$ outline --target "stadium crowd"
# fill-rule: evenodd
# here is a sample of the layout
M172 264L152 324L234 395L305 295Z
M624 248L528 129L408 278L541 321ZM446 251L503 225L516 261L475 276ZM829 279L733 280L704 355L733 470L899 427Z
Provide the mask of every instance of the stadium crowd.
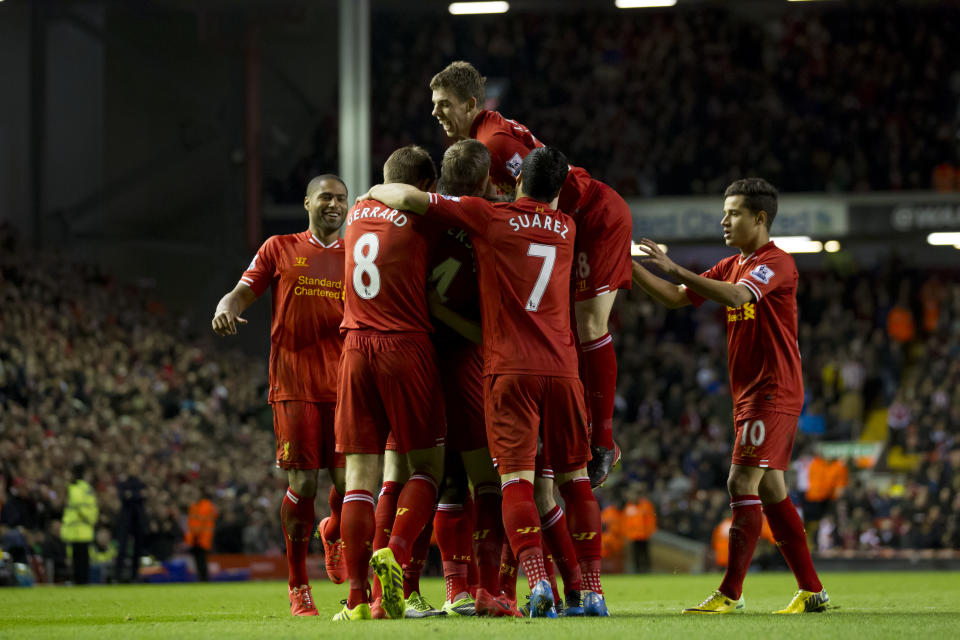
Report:
M771 16L748 15L724 8L666 11L511 14L511 19L431 17L431 30L388 13L374 13L373 31L379 54L373 57L372 170L375 177L390 151L410 142L426 145L437 158L447 143L431 114L429 83L431 76L452 60L469 59L488 77L488 104L522 123L624 196L718 193L733 180L745 175L763 175L785 192L808 191L854 192L911 189L960 190L957 101L960 94L960 74L949 46L960 37L949 7L934 3L883 2L791 7ZM314 136L324 140L271 184L272 198L284 202L299 202L307 179L332 165L329 122Z
M24 561L34 554L51 579L69 579L67 545L60 539L61 521L75 468L81 464L100 505L90 562L101 576L127 580L134 576L116 571L117 542L129 478L142 480L142 553L162 561L185 549L188 507L208 488L219 512L212 544L214 552L281 553L283 538L275 515L286 480L271 467L274 447L265 383L265 362L239 353L213 349L204 338L153 300L149 290L126 285L95 267L65 263L16 249L14 236L7 229L0 233L0 538L4 552ZM808 526L820 549L960 548L960 396L960 285L943 274L920 274L890 264L884 271L803 273L799 297L807 403L797 448L797 504L804 504L813 443L822 438L848 440L859 436L872 409L887 409L887 450L897 449L902 470L886 488L865 481L855 467ZM724 481L730 454L730 406L721 309L711 305L667 312L634 291L620 301L613 317L620 361L617 438L624 450L623 466L600 491L601 502L616 509L646 496L653 502L659 529L707 542L728 510Z

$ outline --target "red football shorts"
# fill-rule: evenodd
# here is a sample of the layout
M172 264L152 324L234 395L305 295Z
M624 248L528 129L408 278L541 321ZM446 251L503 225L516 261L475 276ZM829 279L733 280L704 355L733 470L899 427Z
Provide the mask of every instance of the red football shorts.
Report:
M787 470L790 461L799 416L771 412L761 414L738 421L736 425L732 462L737 465Z
M397 452L404 454L412 450L431 448L444 445L446 425L442 390L433 346L427 334L409 333L395 334L349 331L346 336L339 366L336 426L337 452L379 454L383 452L388 436L392 430L397 443Z
M583 395L583 386L579 379L550 376L502 374L486 376L484 380L484 395L488 442L494 462L501 474L526 470L535 471L536 465L538 436L542 434L545 454L553 470L562 473L582 468L591 457Z
M486 427L484 417L483 384L483 358L480 346L465 340L461 343L445 342L438 346L439 367L443 383L446 407L450 408L447 418L448 425L447 446L455 451L462 452L471 451L487 447Z
M343 456L335 451L335 402L319 403L295 401L281 401L272 403L275 435L277 444L276 459L276 466L283 469L327 469L344 466Z
M627 204L616 191L603 183L595 182L592 191L579 206L580 215L577 221L573 275L576 301L583 301L620 289L630 289L632 282L631 246L632 236L632 215Z

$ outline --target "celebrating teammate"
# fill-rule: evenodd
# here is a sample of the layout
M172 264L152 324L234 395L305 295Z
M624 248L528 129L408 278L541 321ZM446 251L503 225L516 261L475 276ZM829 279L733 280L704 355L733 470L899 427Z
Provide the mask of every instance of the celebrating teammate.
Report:
M651 274L642 264L633 264L633 281L656 300L670 308L702 304L707 298L726 306L729 372L734 403L735 441L728 483L733 519L729 535L729 563L720 587L698 606L683 610L691 614L719 614L743 611L742 585L762 528L761 506L780 550L797 579L799 589L787 607L775 613L791 614L825 610L829 598L814 569L802 522L786 491L784 472L788 466L803 400L801 365L797 339L798 314L796 296L798 275L793 258L770 241L769 230L777 211L777 190L762 179L743 179L733 183L726 189L722 222L725 245L740 249L740 254L726 258L700 276L677 265L652 241L644 238L639 244L646 255L640 260L682 283L678 286Z
M612 425L617 369L616 357L608 327L609 316L618 290L631 288L629 251L632 235L632 218L627 204L613 189L593 178L582 168L571 166L559 195L559 209L573 218L577 225L576 256L574 263L575 299L574 306L592 434L593 459L590 464L591 483L595 486L605 481L610 469L619 458L619 450L613 441ZM484 109L486 80L470 63L459 61L452 63L433 77L430 83L434 108L432 114L439 122L448 136L454 139L474 138L485 144L491 155L490 176L497 187L507 193L513 193L523 160L530 150L544 146L526 127L495 112Z
M309 228L305 232L270 237L260 248L235 288L219 301L211 326L219 336L235 335L239 324L247 324L240 314L270 287L272 294L271 351L269 363L269 400L273 409L277 445L276 464L287 471L289 485L281 506L281 520L286 541L291 612L295 616L318 616L311 594L306 568L306 557L315 517L314 505L319 469L327 468L333 482L330 494L331 517L321 523L328 574L335 583L344 582L340 546L339 520L344 484L342 457L335 456L334 419L337 389L337 369L342 348L339 326L343 317L344 249L338 235L347 210L347 187L336 175L324 174L309 181L303 205L308 212Z
M371 619L368 563L373 566L382 586L382 608L391 619L404 618L402 567L409 562L413 543L434 514L439 480L442 476L446 426L443 399L435 352L429 336L432 331L426 300L426 278L428 255L439 229L424 219L373 200L362 200L349 212L344 240L346 251L346 296L342 330L346 333L340 366L336 425L337 449L346 454L346 492L343 505L342 530L350 590L346 604L333 620ZM379 459L391 431L396 441L398 453L406 456L411 473L399 495L388 547L371 552L375 523L373 494L380 478ZM384 165L384 181L428 189L436 183L436 167L426 150L412 145L394 151Z
M579 542L578 555L600 557L600 510L590 489L585 465L590 456L582 385L579 381L574 337L570 326L569 279L576 228L571 218L553 207L569 170L565 156L552 148L542 147L523 158L515 203L491 203L481 198L440 196L398 184L376 185L368 196L385 204L427 216L466 230L472 238L477 263L483 331L484 397L488 442L501 477L504 527L511 546L525 572L531 591L531 617L555 617L553 595L544 566L539 514L535 503L533 485L538 433L542 437L570 511L569 524ZM584 598L584 610L593 615L607 615L598 572L585 576L588 592Z

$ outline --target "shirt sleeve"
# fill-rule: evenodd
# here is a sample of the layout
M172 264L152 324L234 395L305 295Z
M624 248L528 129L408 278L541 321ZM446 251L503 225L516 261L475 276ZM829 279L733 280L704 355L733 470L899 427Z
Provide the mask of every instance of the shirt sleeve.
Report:
M502 131L497 131L485 142L491 155L491 165L490 174L497 187L509 193L515 192L516 180L520 173L523 159L536 145L530 135L529 140L525 138L519 138Z
M272 249L273 244L269 238L258 250L251 262L240 278L239 283L249 286L254 292L257 297L261 296L271 284L275 270L275 261Z
M442 195L435 193L429 193L430 203L426 211L426 215L451 226L462 228L474 235L484 235L493 211L492 205L482 198L465 196L459 197Z
M791 257L785 254L774 254L761 261L735 283L746 286L752 293L756 301L780 287L788 285L794 281L795 266Z
M721 281L725 281L724 272L724 263L721 261L708 270L700 274L703 277L710 279ZM699 307L708 299L684 285L684 289L688 299L694 306Z

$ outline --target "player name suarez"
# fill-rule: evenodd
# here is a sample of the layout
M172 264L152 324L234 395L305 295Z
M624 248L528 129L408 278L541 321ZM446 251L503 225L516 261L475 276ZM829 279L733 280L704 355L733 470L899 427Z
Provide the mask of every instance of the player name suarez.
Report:
M558 218L555 218L549 215L545 215L541 218L539 212L532 215L524 214L517 215L507 220L514 232L519 232L521 228L525 229L536 228L541 228L555 233L565 240L569 231L569 227Z

